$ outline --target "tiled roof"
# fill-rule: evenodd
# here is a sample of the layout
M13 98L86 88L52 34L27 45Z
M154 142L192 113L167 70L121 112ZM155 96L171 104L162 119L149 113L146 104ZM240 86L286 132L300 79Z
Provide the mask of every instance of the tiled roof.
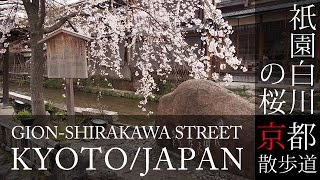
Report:
M314 4L319 3L319 0L305 0L303 1L289 2L285 3L281 3L277 2L276 4L269 5L271 4L267 4L264 6L255 7L247 8L248 9L243 8L243 10L238 10L226 13L223 13L223 16L226 17L231 17L242 16L247 15L260 13L268 11L272 11L291 8L293 7L293 4L297 4L298 6L305 5Z

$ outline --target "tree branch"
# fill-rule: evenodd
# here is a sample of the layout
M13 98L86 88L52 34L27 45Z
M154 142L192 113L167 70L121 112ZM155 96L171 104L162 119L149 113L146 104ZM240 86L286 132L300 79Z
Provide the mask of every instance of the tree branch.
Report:
M58 29L59 28L69 20L69 19L78 15L83 16L88 16L88 14L84 13L80 13L80 14L75 12L73 13L72 13L66 16L62 17L59 19L57 20L59 21L50 27L44 28L43 30L45 34L48 33L52 32Z
M31 9L31 5L32 5L30 1L28 0L22 0L23 2L23 4L28 14L28 11L29 13Z
M117 5L121 6L125 5L132 9L136 9L142 11L143 11L149 15L147 16L150 16L158 25L164 29L168 29L172 31L173 32L174 32L174 30L167 26L160 23L151 13L146 10L142 8L131 5L130 4L123 1L120 2L120 3L116 1L112 2ZM100 5L102 4L98 4L96 7L100 9L104 9L103 10L107 8L104 7ZM173 34L175 33L171 33Z
M70 21L71 20L67 20L68 23L71 28L76 32L78 32L78 31Z
M28 0L22 0L27 14L28 15L28 19L30 24L31 24L35 23L31 21L34 21L38 19L38 10L35 5Z

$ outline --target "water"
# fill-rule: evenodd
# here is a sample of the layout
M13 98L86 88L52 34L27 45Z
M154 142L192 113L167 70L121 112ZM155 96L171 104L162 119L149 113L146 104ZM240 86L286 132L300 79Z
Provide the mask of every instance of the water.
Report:
M79 92L75 92L75 107L82 107L86 108L87 107L106 110L118 112L119 115L131 115L132 119L137 119L136 121L132 120L127 120L131 118L125 118L124 123L135 125L145 125L151 123L145 121L140 118L133 118L139 116L132 116L133 115L146 115L147 113L138 108L139 100L136 100L125 98L120 97L104 96L98 100L98 95L89 93ZM45 88L44 91L45 100L50 101L59 106L59 107L66 106L66 100L63 96L65 93L63 89L49 89ZM10 84L10 91L11 91L30 96L30 89L28 85L19 86L16 84ZM157 108L158 103L154 102L148 102L147 109L155 113ZM147 118L142 118L145 119Z

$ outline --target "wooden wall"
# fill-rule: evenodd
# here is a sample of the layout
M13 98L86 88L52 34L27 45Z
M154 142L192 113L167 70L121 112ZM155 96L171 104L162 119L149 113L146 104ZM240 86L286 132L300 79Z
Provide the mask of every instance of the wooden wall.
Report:
M62 33L48 40L47 45L47 56L48 78L87 78L88 76L87 62L86 53L86 43L84 40Z

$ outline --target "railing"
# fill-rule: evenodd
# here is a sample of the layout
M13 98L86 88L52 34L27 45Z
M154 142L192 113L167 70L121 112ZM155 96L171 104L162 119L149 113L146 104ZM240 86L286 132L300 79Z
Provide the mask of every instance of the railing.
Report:
M25 133L21 128L17 129L14 129L14 126L19 126L9 119L5 119L5 117L1 117L3 118L0 118L0 143L1 147L7 149L5 150L10 150L13 148L19 148L18 151L18 156L23 152L24 148L36 148L36 147L44 149L50 148L54 148L55 150L50 153L53 155L56 153L56 149L59 147L59 143L55 141L46 139L37 139L37 140L32 138L30 139L16 139L12 137L12 132L13 130L16 135L18 138L18 134ZM28 150L21 158L30 168L39 169L41 164L40 165L41 162L39 158L34 150ZM46 158L45 161L45 165L48 169L49 170L53 168L54 162L50 162L50 158ZM48 170L43 172L47 175L51 174ZM10 118L9 116L6 118Z
M14 74L30 74L31 66L31 64L13 64L15 65L10 65L9 72L9 73Z
M14 65L10 65L9 69L9 73L12 74L20 74L29 75L31 71L31 64L12 64ZM45 63L44 68L46 69L46 65ZM45 69L45 74L47 72L46 70Z

